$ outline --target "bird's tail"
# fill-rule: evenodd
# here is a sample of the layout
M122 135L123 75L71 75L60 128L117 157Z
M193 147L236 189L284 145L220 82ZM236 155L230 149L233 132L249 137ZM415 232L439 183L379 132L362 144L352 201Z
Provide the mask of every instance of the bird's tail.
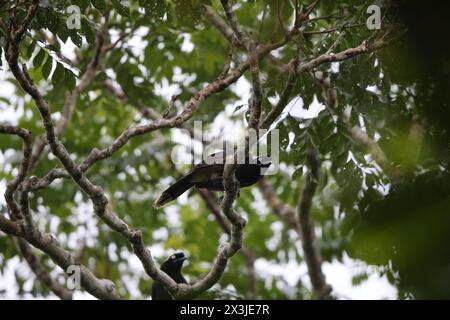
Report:
M160 208L166 204L167 203L175 199L185 192L193 186L193 184L190 180L190 175L188 175L183 177L176 182L164 191L159 198L155 201L154 206L156 209Z

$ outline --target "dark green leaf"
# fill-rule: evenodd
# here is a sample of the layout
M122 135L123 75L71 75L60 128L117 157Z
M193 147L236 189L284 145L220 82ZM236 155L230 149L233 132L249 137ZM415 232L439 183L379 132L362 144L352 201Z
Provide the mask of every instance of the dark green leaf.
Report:
M53 62L53 58L49 55L45 63L42 68L42 74L44 79L48 79L52 70Z
M76 79L74 75L69 69L65 69L64 81L66 88L70 91L71 91L75 88L76 84Z
M91 1L93 6L99 10L103 12L106 8L106 4L105 0L93 0Z
M45 50L41 48L40 48L39 52L38 52L33 61L33 65L36 69L37 68L42 65L43 62L45 58L46 54Z
M90 25L88 20L84 18L81 21L81 28L82 32L86 38L87 42L91 45L95 44L96 38L96 36L94 31Z
M112 2L116 11L121 15L126 17L130 17L130 11L128 6L122 3L124 2L120 0L112 0Z
M64 80L65 70L64 66L61 63L57 62L57 65L55 70L52 76L52 83L55 87L62 84Z

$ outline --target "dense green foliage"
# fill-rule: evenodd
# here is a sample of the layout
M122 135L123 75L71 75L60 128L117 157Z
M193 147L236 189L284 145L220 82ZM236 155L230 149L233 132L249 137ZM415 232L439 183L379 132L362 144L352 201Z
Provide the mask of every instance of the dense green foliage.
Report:
M327 105L324 89L309 72L299 75L290 101L298 101L280 124L280 172L268 178L283 203L295 208L304 180L306 147L309 142L316 148L322 166L319 184L311 212L319 235L320 251L324 261L341 261L347 255L371 265L399 289L399 297L450 298L449 240L450 217L449 44L435 30L450 30L447 19L437 14L446 10L445 5L417 6L411 2L407 4L376 1L387 14L380 31L370 31L366 27L344 28L366 22L368 1L347 1L321 1L313 13L317 16L337 16L306 26L305 31L335 28L346 30L334 53L357 46L367 39L381 36L389 28L409 31L383 50L333 64L325 63L314 70L329 75L338 99L333 111L323 107L311 118L302 118L302 112L318 102ZM74 89L95 53L96 34L106 28L113 41L123 35L123 40L106 54L92 82L77 100L74 116L61 138L75 160L81 162L93 148L107 147L128 126L146 121L136 106L145 105L163 114L172 96L167 89L169 83L179 96L172 111L181 110L192 95L222 73L230 44L205 17L202 4L211 4L222 17L224 12L218 1L147 0L113 1L97 0L59 1L41 7L23 41L20 60L28 63L32 79L44 93L56 120L61 114L67 92ZM113 208L127 223L144 231L144 242L163 260L167 255L166 249L189 251L190 261L184 272L191 280L199 278L207 271L216 254L223 231L198 194L160 210L153 209L152 204L166 186L189 169L189 165L173 165L169 154L176 144L171 138L179 129L165 129L135 138L114 155L98 163L88 171L88 176L107 191ZM62 245L75 254L100 277L112 279L125 297L146 298L150 295L151 280L138 263L131 263L129 244L95 217L87 198L70 179L60 179L47 188L32 194L31 205L38 227L56 236ZM235 206L248 220L244 244L257 258L276 265L303 261L299 236L271 212L257 187L242 190ZM293 1L239 1L236 11L239 22L250 35L262 43L279 40L292 27ZM2 96L0 103L0 122L5 111L18 110L17 124L32 131L35 138L44 132L42 121L33 101L20 90L3 58L2 82L14 85L13 98ZM234 86L204 101L192 120L202 120L204 129L211 130L219 117L236 123L245 123L247 106L232 114L224 111L226 104L235 107L240 98ZM247 297L249 291L248 270L242 255L235 255L218 285L204 294L202 298ZM325 52L339 37L335 32L300 36L276 53L285 64L296 56L304 62ZM282 276L257 274L257 297L275 299L307 299L313 297L310 288L301 281L292 288ZM263 111L267 112L282 92L288 76L266 62L260 64L263 82ZM5 183L13 178L21 153L21 141L15 136L1 135L0 181ZM371 138L375 137L391 166L403 172L399 178L384 171L353 136L350 127L360 125ZM7 262L19 254L11 237L0 233L0 275ZM41 177L60 164L47 150L31 174ZM66 9L70 4L79 5L82 13L81 29L68 29L65 22L68 16ZM116 80L128 97L126 101L111 94L106 85L107 79ZM30 291L34 295L47 295L49 290L35 280ZM21 295L30 274L17 272L16 279ZM234 65L246 60L249 54L235 47L233 59ZM8 25L11 4L5 4L0 13L1 24ZM62 272L42 253L41 262L62 278ZM70 41L75 45L75 56L67 58L61 50ZM348 105L352 108L349 127L343 114ZM411 129L418 120L421 128L418 140ZM19 7L18 15L25 15L24 7ZM366 279L359 275L354 282ZM131 288L135 280L138 290Z

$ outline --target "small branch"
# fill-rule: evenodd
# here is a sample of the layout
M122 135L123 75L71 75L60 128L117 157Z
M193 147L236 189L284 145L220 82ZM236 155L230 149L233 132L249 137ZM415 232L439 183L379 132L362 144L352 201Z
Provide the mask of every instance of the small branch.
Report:
M278 197L273 187L265 177L259 181L258 186L259 189L267 202L268 206L271 208L273 213L277 216L290 228L296 231L299 231L299 226L295 210L281 201Z
M8 183L4 197L7 204L11 211L12 217L16 219L20 218L20 211L14 199L14 194L27 175L30 164L30 159L32 147L32 136L29 130L14 126L4 125L0 125L0 133L6 134L10 134L19 136L23 141L23 157L20 163L19 170L17 175L12 181Z
M230 44L239 48L247 52L247 46L239 42L233 31L221 17L215 12L213 8L207 5L203 5L205 15L211 24L227 39ZM277 58L273 55L269 53L267 56L267 60L270 62L268 66L275 68L280 71L284 71L285 65L281 60Z
M326 34L347 29L357 28L362 27L367 25L364 23L358 23L360 24L356 24L345 26L332 28L324 30L316 31L303 31L302 34L305 35L309 35Z
M329 54L333 52L339 44L342 39L346 33L347 32L343 31L341 32L340 32L337 38L334 42L329 48L326 52L326 54Z
M260 127L263 129L268 129L272 124L281 114L290 100L292 91L295 85L298 75L296 71L297 63L294 63L290 69L288 79L279 100L277 104L267 115L263 121Z
M312 59L308 62L300 63L297 68L297 73L300 73L311 70L322 64L332 62L337 62L346 60L354 57L358 55L370 53L385 47L389 45L392 42L381 39L376 41L372 44L369 44L365 41L357 47L351 48L345 50L335 54L331 53L327 53L323 54L316 58Z
M245 43L249 40L247 36L242 30L237 20L237 18L233 10L232 11L232 6L228 0L221 0L222 5L229 24L235 35L239 43L243 44L245 46L249 44Z
M209 210L212 212L222 229L226 234L230 235L231 229L230 223L222 213L219 205L218 200L212 192L208 190L204 189L197 189L200 195L204 201ZM246 267L247 267L249 280L249 291L246 297L249 299L255 299L257 296L257 276L255 270L254 263L256 259L254 254L252 250L248 248L243 245L239 253L244 258Z
M252 42L250 45L251 49L250 56L250 66L252 89L251 103L250 107L249 128L256 129L258 128L261 115L262 97L262 90L260 78L259 61L255 45Z
M314 293L318 299L329 299L333 298L330 294L331 288L326 282L321 266L322 262L321 261L320 253L317 246L317 241L315 235L314 224L310 214L312 200L316 190L319 176L320 165L313 149L309 147L307 153L307 161L310 171L306 178L304 186L297 207L297 211L303 250L308 270Z
M207 5L203 5L204 9L204 12L206 16L212 25L222 33L225 37L230 43L230 44L235 45L243 49L245 49L245 48L239 41L237 37L234 32L227 24L214 10L211 6Z
M229 222L223 214L222 214L220 206L218 200L214 194L210 191L206 189L197 189L200 195L204 201L209 210L212 212L223 231L229 235L231 231L231 227Z
M12 36L14 42L20 42L22 38L22 37L28 28L38 8L39 4L39 0L32 0L32 2L24 19L17 29L11 32L11 38ZM14 20L16 19L15 14L15 9L13 12L13 16Z
M302 23L309 18L309 16L312 12L317 6L319 4L320 0L317 0L314 2L303 11L300 14L300 18L298 19L298 23Z
M226 63L224 65L222 73L219 75L219 79L225 79L230 69L233 57L233 46L230 46L229 50L228 50Z

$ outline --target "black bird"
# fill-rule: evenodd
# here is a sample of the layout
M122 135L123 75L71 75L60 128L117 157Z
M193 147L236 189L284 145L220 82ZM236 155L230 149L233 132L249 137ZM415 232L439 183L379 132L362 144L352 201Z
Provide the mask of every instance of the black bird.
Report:
M171 201L177 198L192 187L203 188L213 191L224 191L223 182L223 173L225 160L223 152L213 154L209 157L211 158L210 164L203 162L194 166L187 174L183 176L162 193L160 197L154 203L155 208L159 208ZM260 173L262 168L268 168L271 164L270 162L262 163L258 157L256 160L252 157L250 162L248 155L243 165L239 163L234 174L239 182L241 188L252 185L260 180L264 176Z
M188 259L186 255L182 252L179 252L172 255L162 264L161 269L163 271L167 274L177 283L183 283L187 284L186 279L182 276L181 271L182 266L184 261ZM152 300L175 300L172 296L163 286L161 282L155 280L152 286Z

